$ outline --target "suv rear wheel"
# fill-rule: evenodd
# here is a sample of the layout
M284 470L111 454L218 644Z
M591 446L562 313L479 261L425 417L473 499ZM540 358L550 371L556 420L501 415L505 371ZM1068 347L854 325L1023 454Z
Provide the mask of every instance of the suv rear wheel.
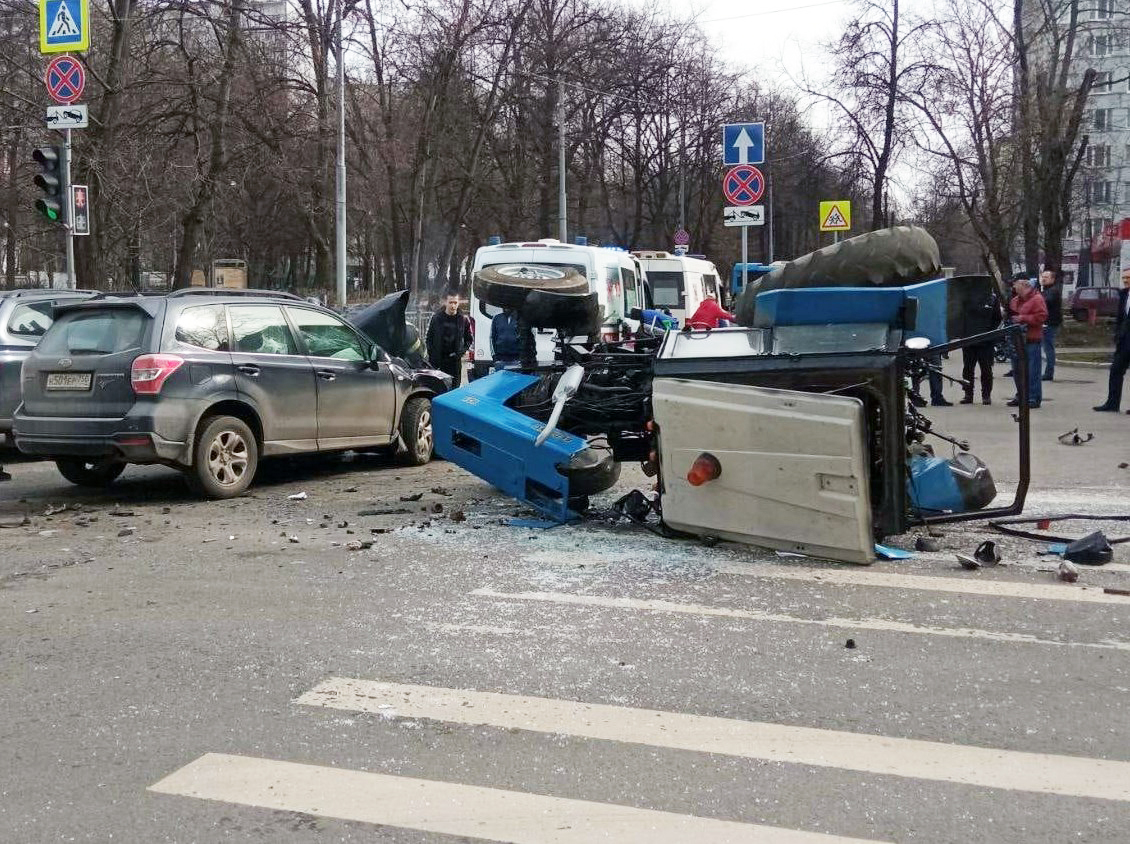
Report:
M222 499L237 496L247 489L256 473L258 461L258 445L254 435L248 425L238 418L229 416L218 416L206 420L195 446L193 464L186 472L186 477L191 487L198 492L211 498Z
M403 460L409 465L424 465L431 460L434 447L434 436L432 426L431 402L428 398L417 397L408 400L401 413L399 432L404 449Z
M59 471L68 481L79 486L90 487L103 487L108 486L121 475L127 465L123 462L106 458L95 460L84 460L80 458L62 458L55 461Z

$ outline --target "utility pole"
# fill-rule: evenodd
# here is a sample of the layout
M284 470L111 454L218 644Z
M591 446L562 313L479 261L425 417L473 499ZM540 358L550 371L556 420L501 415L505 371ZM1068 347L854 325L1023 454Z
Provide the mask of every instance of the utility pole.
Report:
M336 32L338 107L338 129L336 167L336 295L338 307L345 308L347 299L347 248L345 134L345 83L343 41L343 20L347 10L346 0L342 0L339 9Z
M64 219L66 255L67 288L73 290L77 288L75 270L74 247L74 212L71 191L71 161L72 139L71 129L67 128L64 132L64 138L62 172L63 177L62 200L64 207Z
M567 229L566 161L565 133L564 84L559 78L558 83L558 99L556 113L558 128L559 160L559 238L562 243L568 242Z

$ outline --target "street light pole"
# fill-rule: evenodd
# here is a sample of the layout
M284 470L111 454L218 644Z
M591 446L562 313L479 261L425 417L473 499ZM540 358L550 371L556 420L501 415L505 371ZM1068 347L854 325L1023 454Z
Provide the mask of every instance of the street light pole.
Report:
M338 136L336 164L336 290L338 307L344 308L347 300L347 250L345 132L345 82L343 44L343 21L346 11L346 1L342 0L339 10L336 33L338 105Z
M565 116L564 97L564 84L558 79L558 98L556 114L558 123L559 169L559 238L562 243L567 242L567 205L566 182Z

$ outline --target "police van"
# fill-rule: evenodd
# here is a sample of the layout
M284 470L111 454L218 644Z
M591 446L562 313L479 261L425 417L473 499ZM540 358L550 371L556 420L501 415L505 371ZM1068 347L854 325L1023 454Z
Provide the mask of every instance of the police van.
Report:
M633 251L633 255L638 259L647 279L656 308L667 310L684 326L688 317L694 313L707 295L713 295L721 304L723 290L718 271L713 263L701 256L678 255L662 251Z
M639 327L639 323L631 318L632 309L648 307L650 302L637 260L628 251L616 248L564 243L555 239L542 239L537 241L493 244L477 249L472 269L474 274L487 267L519 264L538 265L574 270L588 279L590 292L595 292L602 312L602 339L619 340ZM474 323L475 340L472 378L482 377L490 372L493 364L493 355L490 343L492 318L501 310L485 303L476 296L472 285L469 307ZM555 336L553 330L543 329L536 332L537 358L539 364L551 364L554 358ZM584 342L584 338L576 338L576 342Z

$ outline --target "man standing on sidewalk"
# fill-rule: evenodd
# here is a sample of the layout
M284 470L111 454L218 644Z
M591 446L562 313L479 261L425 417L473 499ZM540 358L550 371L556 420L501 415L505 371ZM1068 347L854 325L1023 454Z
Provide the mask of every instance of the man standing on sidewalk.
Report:
M1044 363L1043 381L1053 381L1056 359L1055 343L1058 332L1062 324L1062 283L1057 274L1048 268L1040 274L1040 291L1044 299L1048 312L1047 321L1043 329L1042 344Z
M1018 279L1013 282L1014 296L1010 302L1009 308L1012 321L1024 325L1026 359L1027 359L1028 402L1030 408L1040 408L1042 401L1041 366L1041 348L1044 324L1047 318L1047 309L1044 299L1026 279ZM1014 366L1014 377L1018 394L1007 405L1014 407L1020 404L1021 385L1019 361Z
M962 348L963 365L962 374L964 394L961 404L973 404L975 368L980 367L981 397L983 404L990 405L994 374L993 370L995 345L992 341ZM962 337L970 337L989 332L999 327L1003 314L996 283L994 281L975 297L971 297L962 316Z
M1118 313L1115 329L1115 349L1110 367L1107 401L1093 409L1096 411L1105 412L1119 412L1124 377L1130 365L1130 312L1130 272L1122 276L1123 289L1119 293Z

